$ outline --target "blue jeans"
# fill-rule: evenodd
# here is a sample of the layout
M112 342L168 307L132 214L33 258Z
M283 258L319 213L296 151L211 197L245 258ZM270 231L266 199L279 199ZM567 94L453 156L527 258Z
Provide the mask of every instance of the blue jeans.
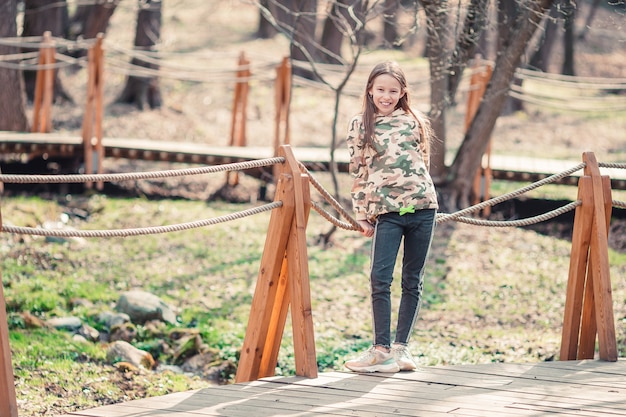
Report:
M431 246L435 223L436 209L427 209L401 215L397 213L389 213L378 216L376 224L372 247L370 280L374 335L374 346L391 347L391 285L393 278L393 273L401 241L404 237L404 254L402 262L402 277L401 286L402 290L394 343L407 344L420 308L423 288L423 277L425 262Z

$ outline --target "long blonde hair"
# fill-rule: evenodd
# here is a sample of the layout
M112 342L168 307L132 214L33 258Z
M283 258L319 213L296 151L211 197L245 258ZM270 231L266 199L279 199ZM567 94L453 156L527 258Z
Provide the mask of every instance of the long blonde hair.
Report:
M362 120L363 124L365 144L371 146L375 132L375 122L377 109L369 92L372 88L375 80L378 76L386 74L392 76L399 82L404 93L398 102L394 110L400 108L409 113L415 118L419 126L420 138L420 146L425 155L427 162L430 154L430 143L434 135L429 119L420 112L414 112L410 107L410 100L407 81L404 73L397 62L393 61L387 61L378 64L372 69L367 82L363 102Z

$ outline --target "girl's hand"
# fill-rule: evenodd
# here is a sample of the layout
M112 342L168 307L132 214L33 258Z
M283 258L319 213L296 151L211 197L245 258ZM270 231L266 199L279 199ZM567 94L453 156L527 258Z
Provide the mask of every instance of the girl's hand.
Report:
M373 236L374 232L374 227L371 223L366 220L358 220L358 222L362 229L361 234L367 237L369 237Z

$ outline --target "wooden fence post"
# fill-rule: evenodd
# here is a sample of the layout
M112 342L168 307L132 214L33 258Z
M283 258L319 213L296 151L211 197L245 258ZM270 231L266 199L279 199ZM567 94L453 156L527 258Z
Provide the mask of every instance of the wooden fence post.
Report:
M560 356L560 360L591 359L595 356L596 335L598 339L599 356L602 360L617 361L617 348L612 301L612 292L610 278L610 266L608 260L608 235L612 206L610 177L601 175L594 153L585 152L582 159L586 164L584 175L579 181L578 198L583 203L576 208L564 315Z
M289 308L291 312L297 375L317 378L317 368L311 308L306 240L306 225L311 204L309 194L308 175L302 173L290 147L284 144L278 151L287 161L280 167L275 200L284 202L282 207L272 211L250 314L236 376L236 382L243 382L274 375L280 345Z
M470 85L465 116L465 131L467 132L473 120L484 94L492 73L492 66L483 62L480 55L476 55L474 60L473 71L470 81ZM483 158L487 158L484 166L482 160L474 178L473 189L474 200L473 205L479 204L482 196L482 202L490 199L489 192L492 177L490 164L491 146L491 140L490 140ZM485 217L489 216L491 209L488 205L482 211Z
M238 60L237 81L235 85L235 89L232 113L231 124L230 141L229 146L237 146L241 147L246 146L246 131L247 105L249 89L249 82L251 74L250 67L250 62L245 58L245 54L241 52ZM239 183L239 173L236 171L230 171L226 173L226 183L234 186Z
M275 92L275 126L274 149L274 156L278 155L280 146L290 144L289 117L289 110L291 94L291 65L287 56L276 69ZM278 175L277 167L274 167L274 178Z
M82 134L84 153L85 172L88 174L97 173L102 173L102 165L104 157L104 150L102 142L103 94L104 60L104 55L102 47L103 40L103 36L100 32L97 36L95 44L88 50L88 72L87 95L84 118L82 128ZM100 190L103 189L103 182L98 182L96 187ZM87 182L86 187L91 188L93 183ZM94 154L96 167L94 169Z
M54 79L55 71L53 67L55 62L55 45L51 38L51 31L46 31L43 35L43 40L39 52L38 65L44 68L39 68L37 72L34 97L33 121L31 131L35 133L49 133L52 129L51 111L54 89Z
M9 341L9 334L6 310L6 304L3 291L3 286L0 272L0 416L5 417L17 417L18 413L16 396L14 379ZM2 217L0 212L0 232L2 227Z

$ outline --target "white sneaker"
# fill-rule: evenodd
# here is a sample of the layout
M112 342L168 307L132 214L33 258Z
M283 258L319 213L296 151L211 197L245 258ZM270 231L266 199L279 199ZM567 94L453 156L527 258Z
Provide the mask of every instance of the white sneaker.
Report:
M394 373L400 370L395 358L391 354L376 349L373 346L356 359L350 360L345 363L346 368L356 372L387 372Z
M397 344L393 344L390 353L395 360L399 367L400 371L413 371L417 369L417 367L406 345L399 344L395 343Z

